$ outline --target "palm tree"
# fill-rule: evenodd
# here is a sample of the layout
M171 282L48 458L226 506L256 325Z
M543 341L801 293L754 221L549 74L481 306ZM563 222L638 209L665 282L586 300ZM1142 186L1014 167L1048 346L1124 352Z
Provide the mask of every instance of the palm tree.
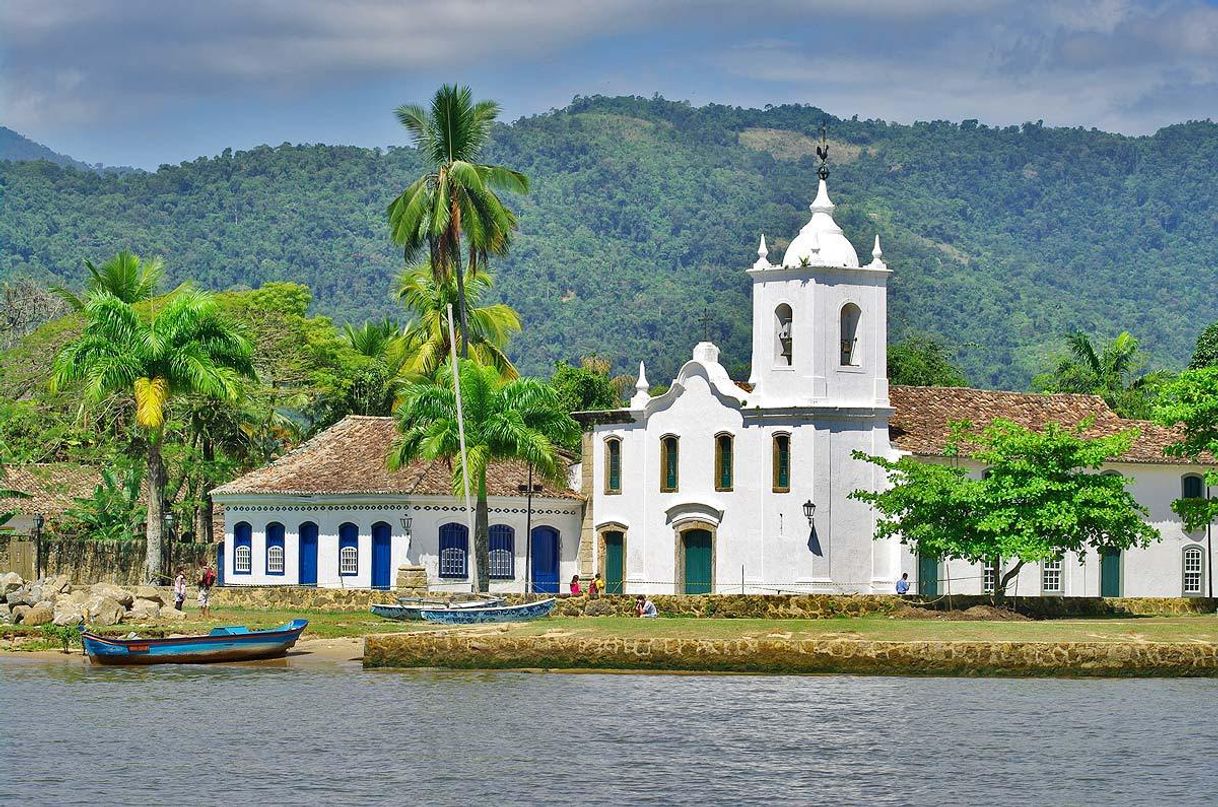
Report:
M469 339L463 287L467 276L462 269L462 252L467 253L469 275L475 276L490 255L505 255L517 219L498 197L495 190L527 193L529 180L522 174L509 168L477 162L501 108L494 101L473 102L470 88L444 84L434 96L429 110L414 104L402 105L395 111L399 121L409 132L414 144L427 164L427 172L409 185L387 208L393 241L402 247L407 264L424 249L438 284L455 274L458 291L456 307L462 357L467 357Z
M474 361L482 365L495 368L505 380L518 378L518 373L504 351L510 336L522 329L519 317L511 307L505 304L478 305L479 297L493 287L493 276L484 270L476 275L467 270L465 282L459 290L451 275L439 282L427 264L402 271L396 282L396 295L410 314L411 319L405 330L405 342L410 359L404 369L406 373L416 376L431 376L447 359L451 350L449 339L447 306L452 304L454 311L459 310L458 301L464 294L464 308L468 317L468 347Z
M190 288L176 292L160 310L143 317L131 304L104 290L90 295L84 302L85 327L77 340L65 346L54 361L50 383L53 391L81 381L84 404L92 406L116 394L133 397L136 425L145 433L148 487L146 568L149 582L160 580L166 475L162 449L168 406L175 396L198 394L215 400L234 401L238 395L241 377L253 377L250 343L224 319L213 296Z
M565 469L555 447L579 433L579 427L562 408L552 387L535 379L504 380L496 369L467 360L460 362L460 385L463 405L466 451L466 468L477 493L474 551L479 585L487 586L489 579L489 550L487 488L487 470L493 462L512 459L527 461L543 478L565 485ZM453 464L453 493L458 493L463 488L463 469L460 451L455 393L450 364L440 368L436 378L408 385L396 414L399 432L388 457L388 467L395 471L418 459L447 459Z
M126 303L135 303L151 299L155 293L164 275L163 261L158 257L143 259L124 249L97 268L90 260L84 260L90 276L86 283L86 295L83 299L64 287L54 285L51 290L79 312L84 310L87 297L94 294L105 292Z
M1155 386L1165 378L1160 372L1140 373L1144 363L1137 339L1127 332L1120 333L1117 337L1098 348L1089 336L1079 330L1066 334L1068 353L1051 373L1039 375L1033 380L1034 387L1047 392L1078 393L1100 395L1121 417L1149 418Z

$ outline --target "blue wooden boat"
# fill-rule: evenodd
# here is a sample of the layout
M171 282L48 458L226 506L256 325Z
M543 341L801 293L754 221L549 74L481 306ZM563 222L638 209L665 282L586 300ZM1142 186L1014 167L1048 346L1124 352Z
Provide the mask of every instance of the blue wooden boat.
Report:
M412 598L399 598L398 604L373 604L370 608L371 613L383 618L400 621L423 621L421 613L424 609L462 609L491 607L502 604L502 599L493 597L476 600L462 601L448 601L436 599Z
M270 658L284 655L296 642L307 625L307 620L297 619L288 624L274 628L255 630L240 626L216 627L208 635L170 638L118 638L102 637L81 627L81 634L85 652L93 663L122 665L131 664L230 662Z
M523 621L547 617L553 610L557 602L556 598L549 598L535 602L510 606L502 605L483 607L452 609L440 608L422 608L420 614L425 621L453 625Z

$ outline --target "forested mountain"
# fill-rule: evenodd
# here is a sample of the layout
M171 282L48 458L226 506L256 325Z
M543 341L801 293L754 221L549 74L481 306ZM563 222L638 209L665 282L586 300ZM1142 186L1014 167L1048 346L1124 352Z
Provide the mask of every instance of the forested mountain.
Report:
M1199 331L1215 318L1218 266L1218 127L1210 122L1175 125L1146 138L1038 125L989 129L972 121L889 125L880 121L838 120L809 105L746 109L635 98L579 98L566 108L498 127L486 160L518 168L532 178L532 194L511 200L521 224L510 258L494 265L497 293L520 311L525 328L509 351L523 371L548 375L554 361L599 352L625 372L645 358L652 380L667 380L703 335L702 310L711 309L710 329L734 375L747 373L750 316L748 268L764 231L774 260L806 220L816 181L811 139L823 120L829 121L833 196L839 222L865 261L878 230L891 269L890 330L893 339L914 332L942 334L975 385L1025 388L1071 328L1107 337L1128 329L1157 363L1183 367ZM190 279L219 290L288 279L310 285L317 310L344 321L397 314L387 292L401 260L389 240L384 207L420 170L413 150L287 144L219 155L147 173L104 175L41 163L0 163L0 278L79 279L82 258L103 258L122 248L165 256L170 283Z
M20 134L6 127L0 126L0 161L33 161L42 160L61 165L90 171L95 170L111 170L134 171L130 168L116 169L104 169L101 165L93 166L59 153Z

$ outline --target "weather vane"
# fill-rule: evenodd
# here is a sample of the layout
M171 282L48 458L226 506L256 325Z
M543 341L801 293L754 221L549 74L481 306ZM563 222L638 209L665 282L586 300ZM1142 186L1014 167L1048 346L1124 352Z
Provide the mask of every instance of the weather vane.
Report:
M820 160L820 165L817 172L820 180L827 180L829 176L829 171L827 165L829 151L829 147L827 139L827 129L824 123L822 123L819 130L821 140L821 144L817 145L815 150L817 155Z

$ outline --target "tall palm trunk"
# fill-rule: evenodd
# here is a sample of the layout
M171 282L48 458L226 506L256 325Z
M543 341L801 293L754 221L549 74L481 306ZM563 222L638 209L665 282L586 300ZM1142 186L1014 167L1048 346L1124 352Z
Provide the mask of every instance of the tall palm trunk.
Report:
M459 350L461 359L468 359L468 333L466 299L460 250L454 250L457 291L457 302L456 306L457 318L457 327L460 341Z
M487 592L490 588L489 573L489 512L485 473L479 474L475 520L474 548L478 582L479 587L482 592Z
M198 522L196 530L197 542L210 545L214 537L213 533L214 503L210 493L210 489L214 483L208 474L214 463L215 457L215 450L214 441L209 438L204 438L202 445L202 453L205 471L202 481L203 488L201 492L201 505L198 510Z
M162 582L163 527L164 523L163 499L166 482L166 472L161 451L162 445L162 436L158 433L148 436L148 491L146 537L146 575L150 584L158 584Z

